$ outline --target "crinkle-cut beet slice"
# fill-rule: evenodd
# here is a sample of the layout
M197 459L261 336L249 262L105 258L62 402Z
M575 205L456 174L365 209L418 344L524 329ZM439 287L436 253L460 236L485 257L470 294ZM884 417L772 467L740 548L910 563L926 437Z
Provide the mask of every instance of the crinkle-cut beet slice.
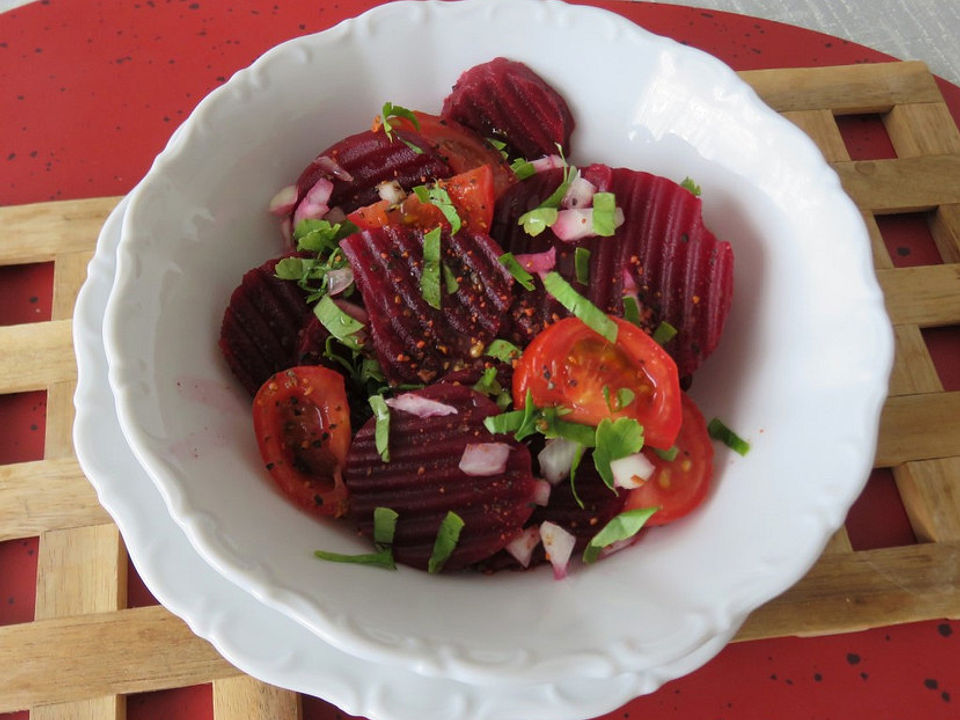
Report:
M253 396L262 383L274 373L291 365L297 349L300 332L310 311L305 301L305 293L293 282L276 277L275 268L281 258L275 258L247 272L232 294L221 325L219 347L229 367L248 392Z
M501 362L489 357L484 357L473 361L468 365L462 368L448 373L441 377L439 383L449 383L472 387L480 381L485 372L491 368L496 368L495 380L503 388L509 391L512 386L513 368L510 363Z
M556 153L558 143L568 154L570 137L575 125L572 115L564 99L536 73L523 63L499 57L489 62L475 66L462 74L445 100L441 114L471 128L484 137L492 137L505 141L511 154L531 159Z
M451 294L446 288L446 282L441 278L441 308L436 310L422 296L421 281L423 265L423 232L414 228L388 226L359 232L343 240L341 246L350 263L356 283L369 316L370 339L386 378L393 383L429 383L448 371L457 369L477 357L498 332L502 318L510 307L512 276L498 261L501 249L488 235L462 230L455 235L444 232L441 237L441 260L457 281L457 290Z
M458 408L456 414L423 418L398 410L391 410L389 440L390 462L383 462L375 447L375 421L371 420L355 434L344 468L344 480L350 492L350 516L364 535L372 538L374 509L387 506L399 514L392 548L397 562L426 570L437 532L448 511L456 512L465 522L456 548L444 566L444 571L458 570L493 555L516 535L531 515L536 482L531 472L531 459L527 448L506 435L491 435L483 425L483 419L500 411L492 401L462 385L440 384L413 391L420 396ZM468 476L457 467L467 444L490 442L506 443L512 446L505 471L488 477Z
M340 208L346 213L379 200L377 186L380 182L397 180L406 190L434 179L450 177L453 173L449 165L426 140L416 133L401 130L393 133L392 141L384 132L365 131L345 138L323 151L301 174L297 181L298 195L301 200L319 179L326 178L333 182L333 189L328 206ZM328 158L338 165L352 180L345 180L332 174L327 161L320 158ZM422 150L419 154L406 144L404 139Z

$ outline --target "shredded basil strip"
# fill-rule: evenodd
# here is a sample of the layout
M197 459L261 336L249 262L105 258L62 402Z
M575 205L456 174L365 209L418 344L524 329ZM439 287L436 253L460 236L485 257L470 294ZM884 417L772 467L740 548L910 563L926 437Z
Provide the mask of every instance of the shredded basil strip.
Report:
M584 285L589 284L589 264L591 253L586 247L577 247L574 252L575 274L577 281Z
M433 205L439 209L451 226L451 234L457 233L460 229L462 225L462 221L458 213L448 192L443 188L436 185L430 186L421 185L413 188L413 192L421 203Z
M491 434L503 434L515 431L520 428L525 414L523 410L515 410L513 411L489 416L484 419L484 425Z
M371 395L368 400L370 406L373 412L375 419L375 446L383 462L390 462L389 448L390 414L389 408L381 395Z
M423 265L420 282L422 298L433 308L440 309L441 305L440 271L440 248L441 232L439 226L423 235Z
M615 197L613 193L605 192L598 192L593 195L592 214L593 232L602 237L609 237L615 234L616 228L616 214Z
M605 484L613 490L614 480L610 463L615 460L626 457L640 451L644 444L644 438L643 427L633 418L622 417L615 420L607 418L602 419L596 429L596 446L593 453L593 458L595 466Z
M613 544L633 537L641 530L649 519L660 508L654 507L639 508L623 512L613 518L590 540L583 553L583 563L591 563L598 559L603 548L607 547Z
M524 407L520 410L523 414L519 428L515 432L514 437L518 442L538 432L538 426L537 422L539 415L538 410L532 400L532 391L528 388L526 393Z
M521 350L510 342L502 339L495 339L490 343L486 349L485 354L506 363L510 363L515 358L521 356Z
M624 311L623 312L623 316L625 320L637 326L641 326L639 303L636 298L630 295L627 295L622 297Z
M371 553L353 555L337 553L320 550L313 551L316 558L328 561L343 563L348 563L372 566L395 570L396 566L391 548L384 548L384 549Z
M530 291L534 290L533 276L520 264L512 253L506 252L497 259L511 274L521 286Z
M684 188L691 192L694 195L699 197L701 194L701 190L700 186L695 183L690 177L685 177L685 179L679 184Z
M517 224L522 226L527 234L535 237L541 233L556 222L558 214L558 209L550 207L540 207L529 211L520 216Z
M410 120L416 130L419 131L420 127L419 121L414 113L410 110L401 106L395 105L390 102L386 102L382 107L381 113L383 129L388 139L392 142L393 138L392 135L393 127L389 120L390 117L401 117Z
M317 318L330 334L352 349L356 349L360 346L353 335L362 329L364 325L340 309L329 295L324 295L314 308L314 313Z
M374 522L373 530L374 542L379 546L387 546L392 544L394 538L398 513L391 508L383 507L376 507L373 514Z
M750 444L728 427L718 418L714 418L708 423L707 430L711 438L721 441L730 448L741 455L746 455L750 448Z
M428 561L428 572L434 574L439 573L456 548L461 531L465 524L462 518L452 511L448 511L441 524L437 533L431 555Z
M543 279L544 285L548 293L552 296L572 314L593 330L604 337L612 343L616 343L618 331L616 323L601 310L580 294L555 271L550 271Z
M459 282L453 272L446 263L441 263L441 269L447 293L450 294L454 294L458 292L459 288Z
M518 158L510 164L511 169L519 180L523 180L536 174L536 170L531 162L523 158Z
M662 321L655 330L652 336L653 340L662 346L671 340L677 335L678 331L676 328L666 321Z
M664 461L671 462L675 460L679 452L679 448L675 445L667 450L662 450L658 448L653 448L654 452Z

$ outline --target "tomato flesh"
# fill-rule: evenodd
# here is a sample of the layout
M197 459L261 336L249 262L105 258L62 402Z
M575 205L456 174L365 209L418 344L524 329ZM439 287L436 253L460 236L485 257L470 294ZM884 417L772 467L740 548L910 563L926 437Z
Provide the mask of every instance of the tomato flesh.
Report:
M351 440L349 411L343 378L336 372L320 366L299 366L279 372L266 381L254 397L253 406L254 428L261 457L275 484L292 501L314 515L339 517L346 513L347 489L341 478L341 471Z
M571 411L565 420L596 426L602 419L633 418L644 427L645 444L668 450L673 444L681 425L681 395L676 365L666 352L641 329L619 318L612 318L618 325L617 344L611 343L574 317L558 321L537 335L523 353L515 370L513 382L514 407L523 408L528 390L536 407L562 407Z
M676 458L671 461L666 460L647 448L643 452L655 468L654 473L638 488L631 490L626 500L625 510L648 507L661 508L648 520L647 525L662 525L673 521L689 513L699 505L706 496L712 474L713 446L703 417L693 400L683 393L682 398L683 421L675 443L677 450Z

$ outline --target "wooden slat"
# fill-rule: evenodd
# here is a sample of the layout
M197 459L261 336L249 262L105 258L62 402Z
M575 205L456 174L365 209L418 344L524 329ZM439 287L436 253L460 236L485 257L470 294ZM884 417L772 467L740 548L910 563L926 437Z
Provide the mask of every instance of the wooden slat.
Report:
M99 232L108 214L120 201L120 197L108 197L4 207L0 207L0 226L3 230L3 240L0 244L0 266L53 260L57 255L78 252L91 252L95 246Z
M0 466L0 541L37 536L46 530L109 522L109 516L99 503L94 491L74 458L73 457Z
M893 469L895 480L913 529L919 540L926 542L960 542L960 456L942 459L907 463ZM954 418L959 423L960 418Z
M87 250L78 252L58 254L54 264L54 291L52 307L52 320L68 319L72 317L77 295L87 276L87 267L93 255L92 251Z
M73 400L76 388L76 380L52 383L47 389L44 456L47 460L73 456L72 428L75 415Z
M912 103L895 106L883 119L886 130L897 156L901 158L952 153L960 153L960 132L954 124L948 108L942 101L932 103Z
M941 265L900 268L893 270L877 270L877 277L884 293L886 306L894 325L910 324L925 327L947 326L960 323L960 264Z
M922 62L898 62L830 67L759 70L739 72L740 77L750 84L767 104L780 112L829 108L836 114L882 113L901 103L942 101L942 97L932 77Z
M871 627L945 617L957 617L960 606L960 546L956 543L927 543L901 547L824 555L809 573L791 589L752 613L737 635L735 640L748 640L789 635L811 636L854 631Z
M914 325L894 326L895 338L895 359L890 381L889 394L893 396L941 392L943 387L920 330Z
M833 113L827 109L819 109L788 112L782 113L785 117L796 125L815 141L827 162L849 161L850 157Z
M11 393L44 389L53 383L75 380L76 376L76 364L73 351L71 320L62 320L0 327L0 393Z
M845 190L862 210L868 210L878 214L906 213L933 210L939 205L960 203L960 183L956 182L960 174L960 155L956 154L939 155L897 159L867 160L833 163Z
M214 720L299 720L302 716L300 696L296 693L265 684L247 676L238 676L216 680L213 684L213 712Z
M875 467L891 467L910 461L960 456L960 391L897 397L890 398L886 404L881 416Z
M31 708L29 714L30 720L126 720L126 706L125 699L121 696L107 696L98 698L81 700L72 702L38 706Z
M42 704L60 703L116 694L125 694L188 686L237 675L238 671L219 655L210 644L193 634L185 624L160 606L40 621L0 627L0 666L3 670L0 686L0 714Z
M931 233L944 263L960 263L960 204L951 204L939 206L933 215L930 225Z
M894 263L887 248L878 224L874 215L868 211L860 211L868 232L874 265L875 269L890 269L894 268Z
M824 550L824 554L843 553L848 553L853 551L849 537L845 527L841 527L831 538Z

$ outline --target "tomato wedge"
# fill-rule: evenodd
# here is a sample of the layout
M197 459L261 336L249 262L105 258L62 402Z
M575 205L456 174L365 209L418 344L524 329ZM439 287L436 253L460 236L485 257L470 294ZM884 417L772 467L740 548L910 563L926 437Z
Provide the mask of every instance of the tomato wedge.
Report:
M663 525L686 515L700 504L706 496L712 475L713 447L704 418L694 402L684 393L682 397L683 421L675 443L677 454L672 461L665 460L653 451L644 449L643 453L655 467L654 473L641 487L631 490L626 500L625 509L631 509L656 506L661 508L648 520L647 525Z
M412 122L405 118L391 118L390 123L397 128L419 133L450 166L458 174L482 165L490 165L493 175L493 182L495 197L499 197L505 190L517 181L516 176L499 152L485 140L468 128L452 120L414 110L420 129L415 128Z
M437 181L436 185L447 191L464 227L475 232L489 232L492 222L495 199L493 188L493 175L490 165L482 165L449 178ZM434 204L421 202L415 194L411 193L399 204L383 200L361 208L349 214L347 218L361 229L369 229L390 225L405 225L429 231L439 225L450 227L441 210Z
M523 407L528 390L536 407L563 407L571 411L563 419L595 426L604 418L634 418L644 427L645 444L667 450L673 445L681 424L681 395L676 364L652 338L632 323L612 316L618 327L617 341L614 345L575 317L559 320L537 335L523 353L516 366L513 381L513 397L515 408Z
M341 478L341 470L348 451L351 438L349 411L343 378L335 371L319 366L299 366L278 372L262 385L253 400L253 422L261 457L274 482L287 497L313 515L341 517L346 511L347 489Z

